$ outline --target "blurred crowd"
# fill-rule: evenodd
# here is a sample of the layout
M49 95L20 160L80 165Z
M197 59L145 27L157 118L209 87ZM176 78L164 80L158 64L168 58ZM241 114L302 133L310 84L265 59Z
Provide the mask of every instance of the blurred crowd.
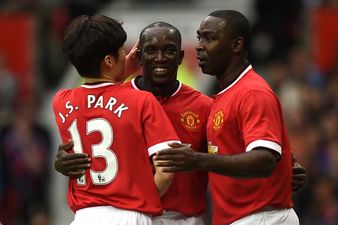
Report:
M302 225L338 225L338 53L338 39L332 48L337 48L336 57L328 68L323 69L314 58L310 13L319 8L338 8L338 0L287 0L283 1L255 0L252 9L255 14L249 59L258 72L262 74L279 96L283 107L292 149L301 164L306 168L308 179L306 187L294 196L295 208ZM20 84L6 63L6 56L0 52L0 221L5 225L48 225L53 223L49 220L50 208L49 196L50 173L49 169L56 149L51 149L51 136L48 128L39 123L40 104L43 100L43 95L57 86L61 80L67 64L61 53L58 44L62 38L63 30L70 20L79 14L93 14L110 0L56 0L52 1L34 0L0 0L0 14L30 12L38 17L38 47L37 72L38 88L30 95L19 95ZM151 4L151 0L146 0L144 4ZM208 94L217 92L212 88Z
M285 119L288 129L292 150L299 160L300 164L306 168L308 178L307 185L301 192L294 194L295 208L302 225L338 225L338 88L338 39L334 40L336 44L331 47L335 53L330 66L324 68L316 59L314 49L315 45L313 35L316 30L311 23L313 19L313 13L320 8L328 8L338 15L338 1L280 1L278 7L281 11L276 10L276 4L266 0L258 1L256 5L260 16L252 29L255 35L253 40L251 55L252 62L262 74L279 96L283 107ZM263 45L265 41L271 44L269 48ZM324 35L329 40L331 32ZM331 22L326 20L323 25ZM280 18L275 20L271 18Z

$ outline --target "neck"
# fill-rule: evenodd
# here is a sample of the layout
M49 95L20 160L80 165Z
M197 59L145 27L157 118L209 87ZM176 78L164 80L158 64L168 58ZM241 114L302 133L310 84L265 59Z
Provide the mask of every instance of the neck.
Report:
M224 73L218 76L217 77L218 83L221 90L225 89L227 87L237 79L240 75L247 67L250 64L246 59L241 62L236 64L237 65L229 66L224 72Z
M120 83L121 81L116 82L116 81L110 78L97 78L83 77L84 81L84 83L89 83L87 84L94 83L105 82L116 83Z
M163 86L155 85L148 80L143 76L139 76L141 77L135 79L135 83L138 88L152 93L154 96L167 97L171 96L177 89L179 85L179 83L177 80L173 82L172 82L168 85Z

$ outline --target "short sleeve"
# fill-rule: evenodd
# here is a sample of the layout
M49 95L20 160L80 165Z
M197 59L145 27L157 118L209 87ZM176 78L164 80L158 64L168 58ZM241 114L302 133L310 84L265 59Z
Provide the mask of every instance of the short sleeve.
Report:
M169 148L168 143L176 142L180 142L180 141L169 119L168 119L167 115L162 107L158 102L154 96L148 95L143 106L142 116L143 122L142 121L143 127L144 135L148 150L149 156L159 151L164 149Z
M271 149L276 151L281 155L282 131L282 117L280 105L278 100L273 94L261 91L251 91L241 98L238 111L239 115L239 122L243 132L243 136L246 147L246 151L250 151L255 148L259 147L263 147Z

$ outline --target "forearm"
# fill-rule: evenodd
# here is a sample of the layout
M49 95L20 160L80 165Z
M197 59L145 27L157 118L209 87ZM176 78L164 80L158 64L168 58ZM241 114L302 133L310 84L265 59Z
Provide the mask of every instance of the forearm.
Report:
M269 177L272 173L276 163L276 158L270 151L266 150L252 150L252 151L245 153L233 155L223 155L201 154L197 154L198 160L198 169L223 175L233 177L243 178L264 177Z
M155 174L154 177L154 181L160 195L161 196L167 191L171 184L174 177L174 173L165 173L161 172L157 169Z

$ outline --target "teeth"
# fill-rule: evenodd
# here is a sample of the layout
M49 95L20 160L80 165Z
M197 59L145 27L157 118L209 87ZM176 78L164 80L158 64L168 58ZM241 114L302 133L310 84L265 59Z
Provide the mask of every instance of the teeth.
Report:
M164 68L154 68L154 71L158 73L164 72L167 70Z

